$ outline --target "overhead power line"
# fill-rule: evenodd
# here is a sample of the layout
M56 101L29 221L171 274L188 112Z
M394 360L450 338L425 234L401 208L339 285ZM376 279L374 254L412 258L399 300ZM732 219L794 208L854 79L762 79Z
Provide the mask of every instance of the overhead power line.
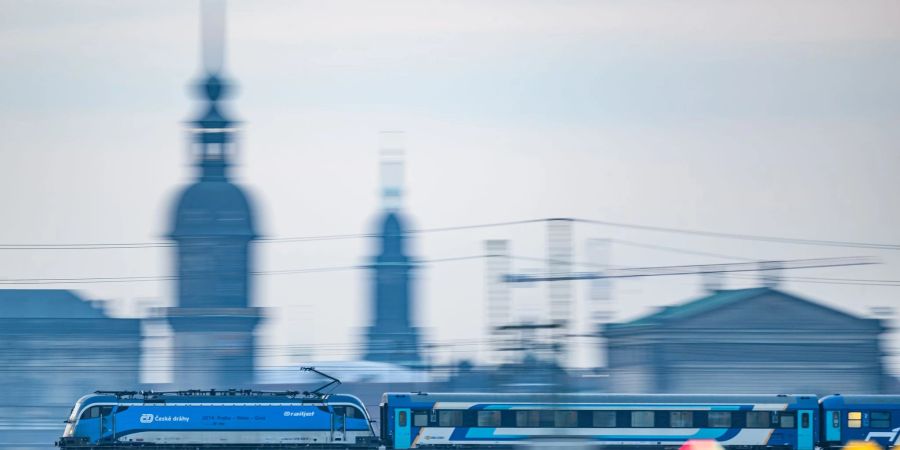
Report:
M558 274L510 274L504 277L505 281L514 283L529 282L603 279L608 278L626 278L725 273L734 272L751 272L794 269L852 266L878 264L876 259L865 257L847 257L845 258L828 258L776 261L767 261L698 265L661 266L651 267L614 268L601 272L577 272Z
M795 238L775 236L733 233L657 226L599 220L574 218L569 220L579 223L608 226L612 227L637 229L650 231L694 235L700 236L741 240L760 241L790 244L858 248L890 250L900 250L900 244L894 244L813 239Z
M864 257L850 257L848 258L829 258L777 261L759 261L735 263L696 265L632 267L608 267L602 272L577 272L565 274L508 274L506 280L512 282L526 282L572 280L604 278L629 278L762 271L788 269L834 267L879 264L876 259ZM132 282L155 282L177 280L178 276L124 276L122 277L72 277L0 279L0 285L94 284ZM856 279L816 277L790 277L783 280L816 283L882 286L900 286L900 280ZM301 274L361 270L371 268L366 265L348 265L262 271L250 272L255 276ZM497 256L481 254L421 260L416 262L424 264L477 260ZM510 258L515 259L547 262L546 258L505 255Z
M900 250L900 244L894 244L785 237L700 230L590 219L578 218L536 218L532 219L416 229L408 231L407 235L502 227L536 223L558 220L565 220L587 224L659 232L683 234L719 238L770 242L788 244L892 250ZM174 242L149 242L101 243L16 244L0 244L0 250L99 250L153 248L166 248L176 246ZM255 242L263 244L322 241L356 239L378 237L375 233L351 233L344 234L275 237L259 239ZM714 257L734 258L723 255L718 255ZM699 256L705 252L696 252ZM665 246L657 246L660 250ZM711 252L705 256L713 256Z

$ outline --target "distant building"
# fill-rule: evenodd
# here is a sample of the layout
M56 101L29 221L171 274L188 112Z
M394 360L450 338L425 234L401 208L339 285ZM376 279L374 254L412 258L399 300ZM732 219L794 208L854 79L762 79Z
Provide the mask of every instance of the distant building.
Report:
M890 381L883 370L880 337L885 330L879 320L860 318L769 287L721 291L683 304L669 307L632 321L606 325L603 335L607 340L608 362L611 379L611 390L616 392L685 393L880 393Z
M61 434L63 421L74 403L81 396L96 390L139 389L141 352L141 320L112 318L71 291L59 290L0 289L0 433L5 443L49 441Z
M365 360L417 367L423 364L420 353L419 333L413 322L414 290L412 284L417 263L408 255L408 232L401 213L400 202L402 191L402 159L385 158L382 162L382 174L384 210L381 217L376 237L379 252L373 257L369 267L372 273L372 294L371 311L373 315L372 325L367 330Z
M191 146L195 151L199 177L179 196L174 213L174 222L170 237L177 243L176 264L178 277L177 306L167 310L168 321L174 333L174 352L173 383L182 388L243 388L252 384L254 373L254 331L261 318L260 309L251 307L251 241L257 237L250 202L242 190L229 180L227 170L234 151L233 132L234 123L222 116L218 102L226 87L215 74L211 74L201 88L207 102L205 115L193 123L194 141Z

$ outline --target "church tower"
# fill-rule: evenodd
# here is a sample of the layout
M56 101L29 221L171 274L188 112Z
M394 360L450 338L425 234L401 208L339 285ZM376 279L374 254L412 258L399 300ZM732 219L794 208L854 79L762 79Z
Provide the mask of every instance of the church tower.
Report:
M367 331L366 360L417 367L422 365L417 328L413 326L413 277L417 264L408 254L409 241L406 224L401 209L403 164L401 147L392 144L382 149L381 173L383 210L378 221L379 227L375 236L377 252L369 266L372 276L372 313L375 319ZM392 133L383 133L389 141L403 138Z
M252 256L250 243L257 237L250 202L241 189L230 181L228 169L235 152L235 124L223 114L221 101L229 91L219 74L224 24L224 10L220 2L214 10L208 2L203 4L204 56L207 75L198 89L204 104L200 117L191 123L191 151L197 170L196 180L182 192L176 203L173 224L169 237L176 243L177 306L167 309L168 321L174 333L173 383L180 388L215 389L248 387L253 381L254 367L254 330L260 319L260 310L250 306Z

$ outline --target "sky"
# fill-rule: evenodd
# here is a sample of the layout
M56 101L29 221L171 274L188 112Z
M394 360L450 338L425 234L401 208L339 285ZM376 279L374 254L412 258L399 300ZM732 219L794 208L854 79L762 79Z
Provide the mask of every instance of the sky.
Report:
M666 227L814 239L900 244L900 150L900 3L893 1L382 1L263 1L228 3L224 68L237 88L228 111L243 122L234 180L251 195L261 235L272 238L373 232L379 217L378 147L380 130L404 130L406 143L405 210L412 228L430 228L551 217L573 217ZM198 2L29 1L0 0L0 244L165 242L177 194L194 176L185 125L201 108L190 87L202 76ZM371 281L364 270L255 276L254 305L268 307L269 318L260 328L261 366L357 358L368 315ZM485 358L484 260L424 264L415 283L415 315L426 341L439 344L428 357L439 363ZM585 240L602 238L756 259L874 256L882 265L806 270L788 276L900 281L900 256L897 251L752 242L579 224L574 231L575 261L585 261ZM2 279L156 276L173 274L171 248L85 250L0 250ZM547 231L541 224L416 235L412 253L423 260L482 254L484 239L510 239L512 255L544 258ZM362 265L374 252L374 241L352 239L254 245L258 271ZM616 320L626 320L703 294L698 276L614 281L612 306ZM87 298L106 301L110 313L122 317L174 303L172 281L8 285L75 289ZM894 306L899 287L785 281L784 290L857 315L869 315L871 306ZM722 258L675 253L616 243L610 249L611 265L640 266L729 262ZM514 288L517 319L536 319L546 307L546 286ZM576 331L586 331L586 283L574 283ZM595 361L597 342L580 338L570 362L586 366ZM727 277L730 289L758 285L751 275ZM515 265L517 271L541 271L541 262Z

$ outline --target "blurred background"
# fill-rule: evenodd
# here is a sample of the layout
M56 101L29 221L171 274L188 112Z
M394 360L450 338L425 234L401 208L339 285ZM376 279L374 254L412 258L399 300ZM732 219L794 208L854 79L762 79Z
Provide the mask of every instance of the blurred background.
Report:
M368 2L234 1L229 4L169 1L126 3L108 1L20 2L0 1L0 351L0 447L49 449L75 399L97 389L284 388L313 382L297 368L312 365L344 381L341 391L356 394L373 408L384 391L561 391L657 393L899 393L895 306L900 282L900 151L900 4L893 1L716 2L616 1Z

